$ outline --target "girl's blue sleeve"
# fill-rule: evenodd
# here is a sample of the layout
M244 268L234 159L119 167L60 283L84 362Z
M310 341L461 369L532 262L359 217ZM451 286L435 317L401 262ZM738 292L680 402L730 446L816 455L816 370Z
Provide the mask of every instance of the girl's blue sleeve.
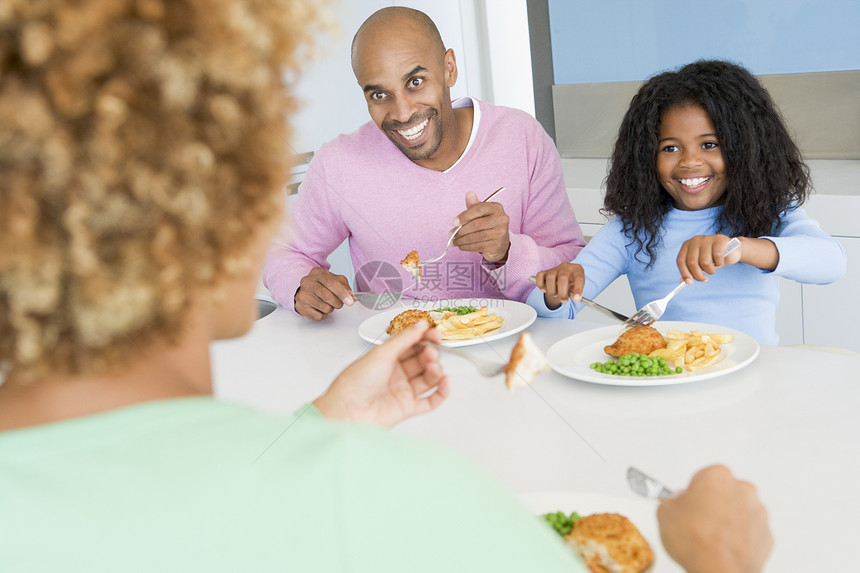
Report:
M584 296L592 299L598 295L618 277L628 272L629 262L629 257L627 245L630 241L622 231L622 226L618 218L614 217L603 226L591 239L574 261L582 266L585 274ZM582 307L581 303L576 306Z
M779 261L773 274L805 284L829 284L841 278L846 271L847 262L844 250L840 243L821 229L817 221L808 217L804 209L796 206L785 213L773 236L760 237L774 242L779 254Z
M626 237L622 232L622 227L617 218L613 218L597 232L573 262L582 266L585 274L585 283L583 295L588 298L594 298L618 277L627 272L628 258L626 244ZM544 317L573 319L577 313L584 305L580 303L573 304L569 301L554 310L548 309L542 292L536 288L527 297L526 303L536 309L538 316Z
M538 316L549 318L566 318L573 319L575 315L574 305L568 301L563 304L557 309L552 310L547 307L545 301L544 296L542 291L535 287L527 297L526 303L534 308L537 312Z

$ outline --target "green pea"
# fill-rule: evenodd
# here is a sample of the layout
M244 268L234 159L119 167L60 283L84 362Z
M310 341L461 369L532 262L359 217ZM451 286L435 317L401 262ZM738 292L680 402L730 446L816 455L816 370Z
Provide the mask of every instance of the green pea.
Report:
M683 371L682 367L669 368L664 359L660 357L650 357L646 355L631 353L622 356L617 359L611 359L603 363L597 362L591 363L589 367L601 373L622 376L658 376L675 374Z

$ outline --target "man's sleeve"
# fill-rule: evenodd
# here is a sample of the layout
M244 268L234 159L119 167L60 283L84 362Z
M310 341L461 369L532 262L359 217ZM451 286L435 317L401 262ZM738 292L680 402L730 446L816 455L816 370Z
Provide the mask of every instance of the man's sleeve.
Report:
M499 266L485 266L508 299L525 301L533 286L527 279L539 271L554 267L563 262L572 262L585 245L583 235L567 196L560 157L553 142L540 126L536 124L536 132L527 138L527 144L535 149L530 153L530 180L527 205L525 209L521 229L510 229L510 248L506 264Z
M325 164L321 151L312 160L305 178L290 208L280 231L273 241L266 258L263 274L263 282L275 300L284 307L294 310L294 298L301 280L315 267L330 268L327 258L343 241L348 235L348 230L337 209L333 208L330 198L329 186L326 179Z

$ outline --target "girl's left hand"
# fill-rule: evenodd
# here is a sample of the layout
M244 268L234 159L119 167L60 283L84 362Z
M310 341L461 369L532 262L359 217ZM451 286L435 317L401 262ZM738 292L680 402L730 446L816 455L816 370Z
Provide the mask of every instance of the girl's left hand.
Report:
M708 280L707 275L713 274L721 267L739 262L742 255L743 245L725 258L723 254L731 237L720 234L712 235L696 236L686 241L682 246L678 254L676 261L683 280L693 279L704 282Z
M449 395L449 382L440 365L438 349L418 344L424 340L441 343L441 332L436 328L428 329L427 321L420 321L368 352L345 369L335 380L326 392L313 403L327 419L369 423L389 427L413 416L431 411L440 405Z

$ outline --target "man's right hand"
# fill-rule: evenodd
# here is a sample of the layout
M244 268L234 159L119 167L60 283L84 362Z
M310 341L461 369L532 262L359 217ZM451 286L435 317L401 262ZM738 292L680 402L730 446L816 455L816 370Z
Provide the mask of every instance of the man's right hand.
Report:
M295 292L294 303L296 312L305 318L318 321L323 319L336 309L342 308L344 304L350 306L355 302L347 278L342 275L336 275L320 267L314 267L308 275L301 279L299 289Z

